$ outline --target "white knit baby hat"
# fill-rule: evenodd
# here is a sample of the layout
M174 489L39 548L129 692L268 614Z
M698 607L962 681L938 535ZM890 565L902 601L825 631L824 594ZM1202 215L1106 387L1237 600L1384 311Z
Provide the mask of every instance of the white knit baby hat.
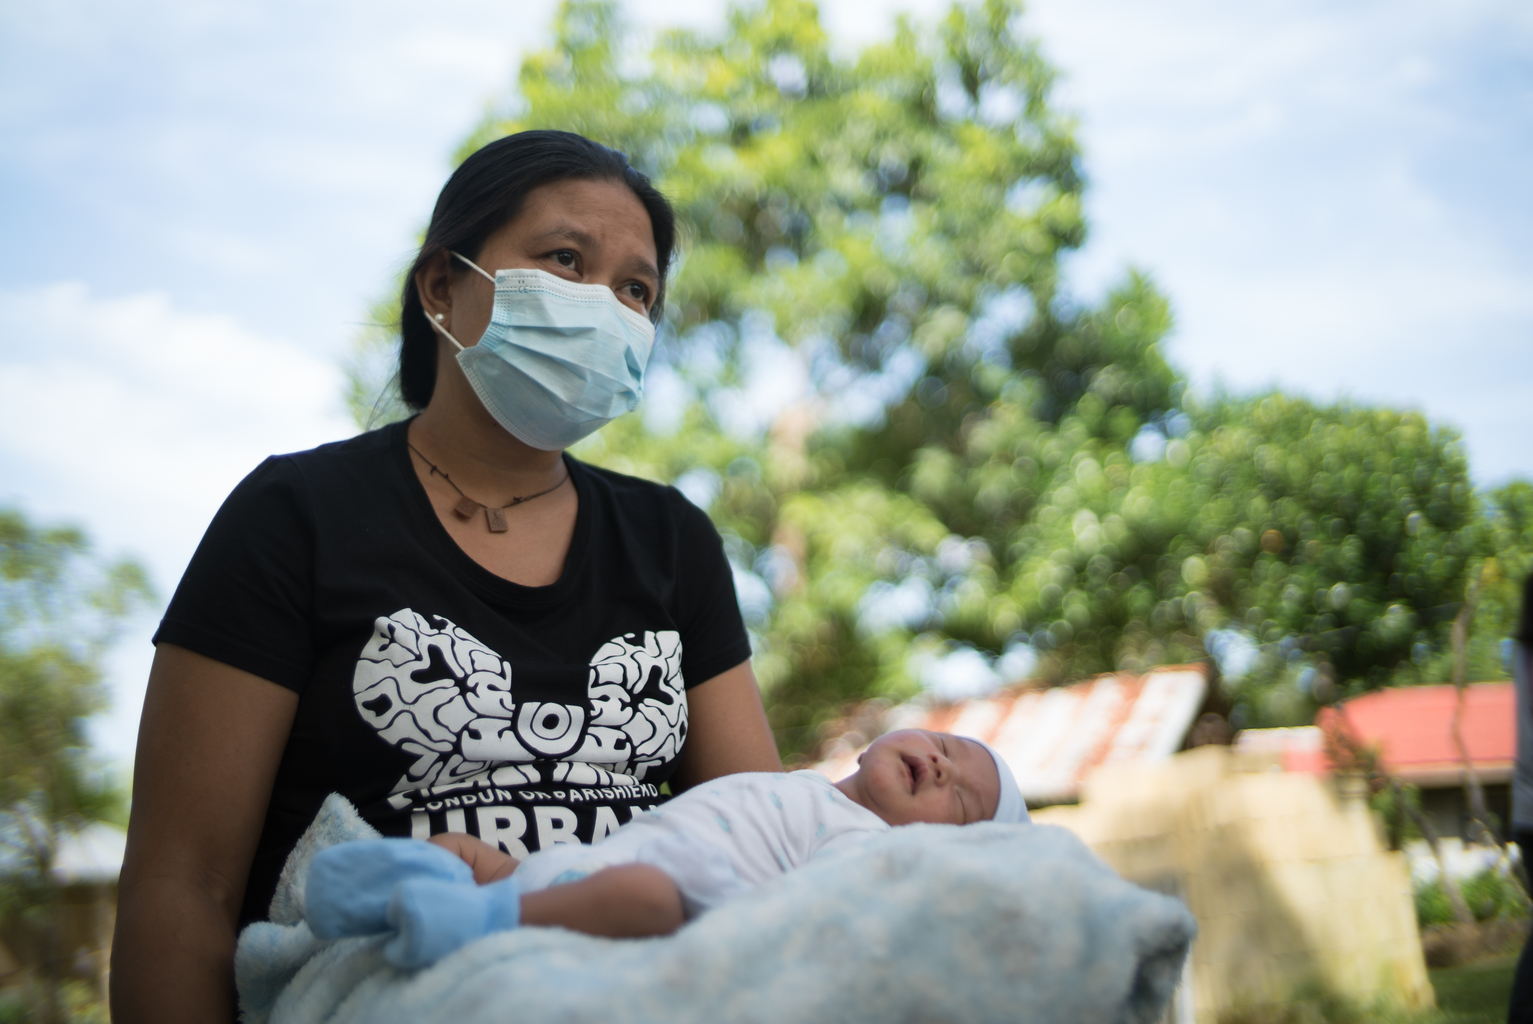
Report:
M1000 787L1000 794L996 812L992 820L1012 824L1030 823L1030 818L1028 814L1023 796L1012 772L1006 762L998 752L988 744L976 739L979 744L988 752L994 761L998 772Z

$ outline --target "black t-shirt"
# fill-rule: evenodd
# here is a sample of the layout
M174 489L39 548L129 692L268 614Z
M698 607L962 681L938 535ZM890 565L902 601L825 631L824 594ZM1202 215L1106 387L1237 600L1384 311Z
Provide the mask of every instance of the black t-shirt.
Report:
M296 691L300 698L250 875L241 921L263 919L287 854L330 792L342 793L382 834L403 836L467 830L517 856L556 842L592 842L661 799L657 788L672 775L687 729L686 689L744 662L751 654L720 539L707 517L674 489L565 460L578 495L578 516L562 575L553 585L527 588L496 576L466 556L443 528L410 462L403 422L349 440L267 460L237 486L210 524L155 636Z

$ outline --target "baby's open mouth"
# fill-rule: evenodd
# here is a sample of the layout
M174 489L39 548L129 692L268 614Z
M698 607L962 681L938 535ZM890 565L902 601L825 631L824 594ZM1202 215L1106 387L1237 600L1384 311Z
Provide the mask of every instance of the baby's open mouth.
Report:
M926 765L922 759L906 755L902 759L909 775L912 796L916 792L927 771Z

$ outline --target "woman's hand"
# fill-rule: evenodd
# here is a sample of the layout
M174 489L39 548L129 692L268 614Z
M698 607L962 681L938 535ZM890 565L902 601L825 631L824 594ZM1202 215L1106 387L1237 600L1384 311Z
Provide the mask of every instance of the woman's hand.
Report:
M678 768L671 781L672 789L679 792L720 776L743 772L781 772L782 765L765 713L759 689L750 665L747 661L687 691L688 729Z
M111 966L111 1013L117 1024L140 1022L229 1022L235 1018L233 959L237 925L248 873L262 828L276 774L298 704L298 695L269 681L173 645L161 643L154 658L138 739L127 850L120 878L118 911Z

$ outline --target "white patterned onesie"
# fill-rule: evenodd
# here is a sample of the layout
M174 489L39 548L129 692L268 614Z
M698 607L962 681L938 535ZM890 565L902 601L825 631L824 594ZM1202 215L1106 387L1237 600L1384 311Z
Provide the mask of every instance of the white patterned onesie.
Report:
M802 865L820 855L848 848L891 827L877 815L848 798L818 772L804 770L791 773L744 773L722 777L700 785L654 809L636 814L632 821L591 846L560 844L532 853L514 872L521 891L530 892L581 879L601 869L621 864L646 863L661 869L677 884L689 918Z

